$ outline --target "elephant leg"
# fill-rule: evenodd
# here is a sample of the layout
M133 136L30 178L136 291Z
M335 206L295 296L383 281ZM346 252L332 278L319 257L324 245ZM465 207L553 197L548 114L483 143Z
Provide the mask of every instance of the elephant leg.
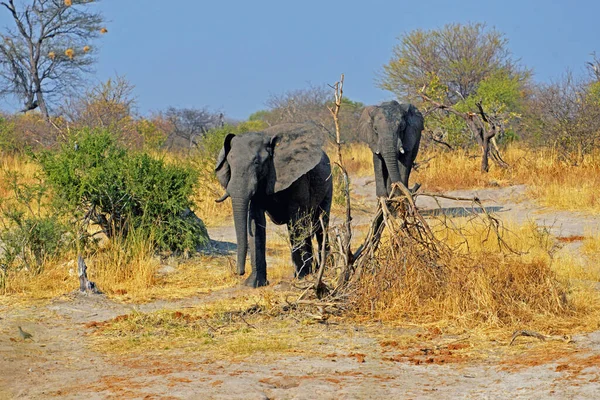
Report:
M249 219L248 223L250 252L252 271L249 277L245 280L244 284L254 288L268 285L266 266L266 223L265 214L263 210L254 209L252 206L249 213Z
M376 197L387 197L389 192L389 180L388 171L381 155L373 153L373 160L374 170L376 189Z
M310 219L301 219L299 220L295 220L288 223L288 230L292 249L291 253L292 259L295 269L295 277L301 278L313 272L312 269L313 258L311 236L311 227L306 227L305 223L310 221Z

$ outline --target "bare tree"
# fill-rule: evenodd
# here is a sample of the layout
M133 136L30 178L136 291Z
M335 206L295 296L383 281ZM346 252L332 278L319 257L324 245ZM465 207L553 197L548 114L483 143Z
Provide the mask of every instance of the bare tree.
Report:
M225 122L224 114L211 112L206 109L182 108L178 108L170 107L164 114L164 118L171 124L171 132L167 141L172 145L176 138L185 139L189 148L197 146L197 139L204 136L210 129L223 127Z
M90 11L90 6L101 0L24 0L17 3L13 0L0 1L0 5L8 11L16 26L0 34L0 95L11 95L24 101L23 113L38 107L45 118L49 117L48 105L59 96L74 89L80 82L83 75L91 71L91 67L95 61L93 48L90 43L106 30L103 26L103 18L101 14Z
M133 95L134 86L123 76L118 75L114 78L110 78L106 81L92 87L84 92L83 95L70 98L60 107L60 114L65 117L71 123L94 127L108 127L118 125L125 119L132 116L135 105L135 98Z
M586 65L590 74L592 77L596 82L600 82L600 60L595 52L593 53L592 54L593 59L591 62L587 62Z
M563 78L550 84L541 85L535 90L529 103L526 121L526 127L531 140L537 141L541 144L546 145L550 144L558 150L561 158L576 164L582 161L582 157L600 146L600 81L596 81L594 77L586 79L578 79L568 72Z
M323 131L329 134L331 140L335 141L336 131L329 109L336 106L336 99L332 95L330 86L310 86L308 88L288 91L278 95L271 95L265 104L269 107L269 111L264 111L261 117L269 126L281 123L288 123L313 121L322 127ZM339 115L338 119L343 142L354 141L358 140L358 133L356 129L364 104L352 101L344 97L339 97L343 107L338 109Z
M271 95L266 103L271 112L266 122L273 125L281 123L301 123L310 120L324 124L331 124L331 118L326 106L333 99L329 89L323 86L309 86L308 88L296 90L288 91L278 95Z

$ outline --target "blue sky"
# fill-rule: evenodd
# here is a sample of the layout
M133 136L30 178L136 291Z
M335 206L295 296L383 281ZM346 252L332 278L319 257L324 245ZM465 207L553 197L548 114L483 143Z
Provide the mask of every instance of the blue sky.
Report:
M398 36L414 29L436 29L448 23L484 22L506 34L513 55L534 70L534 79L547 82L559 78L568 68L577 74L583 74L585 61L590 61L592 51L600 52L600 42L597 30L600 2L571 0L561 2L533 0L484 2L428 0L420 3L404 1L308 0L301 1L153 0L104 0L97 6L105 14L109 32L97 43L101 47L96 73L90 80L98 83L118 73L134 84L139 113L145 114L170 107L203 107L224 112L229 118L244 119L255 110L264 109L269 95L309 86L335 82L343 71L346 76L345 93L349 98L369 104L392 98L391 94L376 87L376 77L390 57ZM4 9L0 15L0 26L8 23Z

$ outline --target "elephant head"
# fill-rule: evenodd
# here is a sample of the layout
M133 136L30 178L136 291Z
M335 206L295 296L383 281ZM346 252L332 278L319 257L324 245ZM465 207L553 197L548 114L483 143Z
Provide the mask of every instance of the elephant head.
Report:
M248 242L249 212L252 207L261 207L267 197L282 192L321 161L322 153L323 135L319 133L314 124L284 124L267 129L262 132L252 132L239 135L227 134L217 160L215 170L218 180L227 193L217 201L231 197L238 249L237 254L237 272L242 276L245 272L245 264Z
M408 183L408 174L400 172L398 161L406 152L409 161L407 166L409 170L417 152L423 125L423 118L420 112L410 104L401 104L396 101L389 101L378 105L365 107L359 121L359 133L362 140L368 144L373 153L379 155L384 160L391 182L402 182L406 187Z

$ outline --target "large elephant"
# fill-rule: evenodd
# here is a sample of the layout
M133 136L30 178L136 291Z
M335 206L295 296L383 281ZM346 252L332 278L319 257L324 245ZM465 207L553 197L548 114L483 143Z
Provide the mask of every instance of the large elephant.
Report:
M396 101L388 101L378 105L365 107L359 121L359 133L362 141L368 144L373 153L373 159L377 197L389 196L392 183L401 182L408 188L409 176L415 159L417 155L424 123L422 114L411 104L401 104Z
M215 170L219 181L226 192L218 201L231 197L237 242L237 272L242 276L245 272L245 263L248 245L250 249L252 272L245 282L249 287L267 286L266 258L266 228L265 212L275 224L287 224L292 250L292 260L295 267L295 276L302 277L312 272L313 255L311 236L316 235L320 255L327 241L326 234L320 221L320 216L327 228L332 197L331 168L329 158L322 149L323 137L313 123L302 124L284 124L272 127L260 132L245 133L237 136L233 134L227 135L217 161Z

